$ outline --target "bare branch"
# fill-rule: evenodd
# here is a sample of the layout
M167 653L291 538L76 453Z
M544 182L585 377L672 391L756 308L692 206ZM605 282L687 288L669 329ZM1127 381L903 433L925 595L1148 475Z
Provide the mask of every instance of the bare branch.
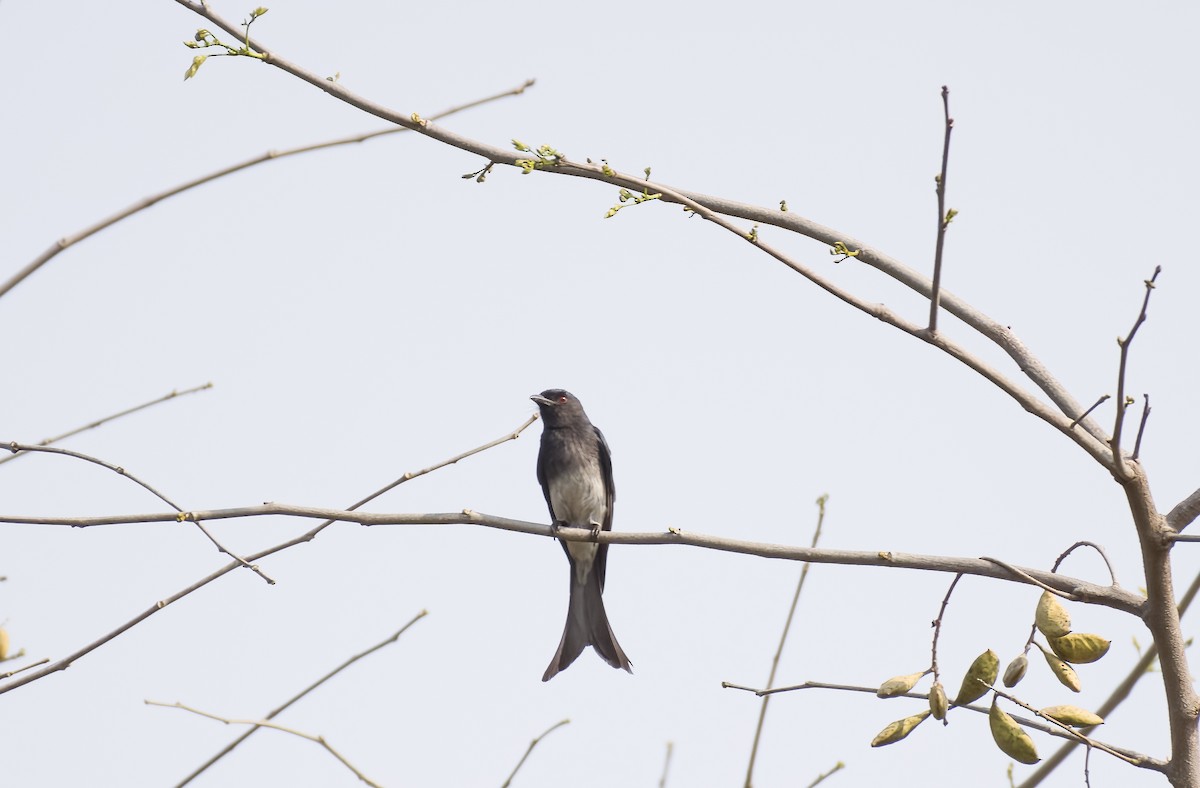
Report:
M1139 459L1141 444L1148 418L1151 412L1149 395L1144 393L1144 406L1135 442L1135 446L1131 459L1135 461Z
M413 625L428 614L427 610L422 610L390 637L353 656L281 705L267 714L263 719L272 720L286 709L359 660L397 641ZM255 724L177 784L177 788L186 785L238 746L262 727Z
M41 445L35 446L10 442L6 447L15 454L19 452L39 452L71 457L104 467L136 483L157 497L182 516L183 509L147 483L127 471L122 467L94 457L71 450ZM241 566L251 570L271 586L276 582L259 568L228 549L206 528L200 519L191 518L176 517L179 522L191 519L197 527L212 543L220 552L226 554Z
M659 788L666 788L668 774L673 752L673 743L668 741L666 745L666 753L663 768L659 782Z
M208 174L147 197L84 229L58 240L45 251L6 281L0 284L0 298L50 260L66 249L119 222L166 199L194 188L259 164L313 151L363 142L373 138L410 130L400 126L279 151L271 150L245 161ZM452 107L431 115L429 119L438 119L506 97L520 95L536 81L530 78L517 87L480 99Z
M1093 542L1084 540L1075 543L1064 551L1056 560L1053 565L1051 571L1056 572L1058 568L1067 557L1077 549L1081 547L1091 547L1099 554L1106 566L1110 576L1112 586L1118 585L1115 575L1115 571L1112 564L1103 547Z
M1200 489L1198 489L1172 508L1166 516L1166 523L1169 528L1177 533L1183 530L1200 515Z
M68 655L29 675L0 687L0 695L51 674L65 669L82 657L112 640L161 610L241 566L237 561L230 563L172 595L153 604L142 612L96 640L80 648ZM255 561L267 556L313 540L324 529L339 519L326 519L315 527L301 535L248 556L248 561ZM427 472L454 462L486 449L517 438L526 427L534 421L533 417L517 430L479 448L464 453L422 472ZM345 510L349 513L419 474L407 474L361 500Z
M1121 441L1123 424L1128 404L1125 393L1126 372L1129 347L1142 323L1147 319L1148 304L1158 276L1161 272L1161 264L1155 268L1150 279L1145 280L1145 293L1143 303L1137 318L1126 338L1117 340L1120 349L1117 394L1116 416L1111 441L1114 468L1123 479L1128 475L1121 450Z
M49 658L44 658L31 664L15 670L0 673L0 680L6 679L25 671L49 662Z
M137 412L169 400L206 390L211 389L213 384L209 382L199 386L182 390L174 390L163 396L105 417L53 437L42 440L38 445L47 446L72 436L101 426L106 423ZM0 459L0 465L26 455L24 455L23 451Z
M936 178L937 209L938 213L935 256L930 299L930 314L928 328L929 334L935 334L937 330L937 320L940 302L940 293L943 253L946 231L952 218L945 208L945 193L951 135L953 128L953 120L950 116L948 102L949 91L947 86L942 86L941 92L944 108L944 142L940 175Z
M962 578L962 574L957 574L952 581L942 601L937 617L934 622L934 634L932 639L931 652L931 669L933 673L935 682L939 680L939 671L937 655L937 651L943 619L951 597L954 590L957 584Z
M265 727L281 731L319 744L352 772L361 781L374 788L382 787L370 779L327 742L323 736L307 733L266 720L238 719L225 717L188 706L180 702L168 703L150 700L143 700L146 705L180 709L230 725L251 725L257 728Z
M805 562L802 567L798 581L775 654L774 654L767 682L768 687L773 686L778 666L790 629L802 590L811 564ZM770 696L763 696L744 783L745 788L751 788L755 763ZM828 495L824 494L817 499L818 511L817 523L809 546L815 548L819 542L826 510Z
M1112 397L1108 394L1104 394L1090 407L1071 422L1069 429L1072 429L1082 421L1100 405Z
M186 512L182 515L165 513L77 518L20 517L0 515L0 523L16 523L84 527L130 523L175 521L181 517L208 520L266 516L299 516L331 522L353 522L365 525L477 525L561 540L629 545L684 545L757 556L770 559L911 569L955 573L1017 581L1045 588L1071 599L1104 606L1141 616L1147 604L1145 597L1131 592L1037 569L1016 567L994 559L975 559L898 553L804 548L710 536L673 528L666 532L635 533L604 531L597 535L589 529L563 526L555 529L548 525L483 514L469 509L451 513L369 513L268 503L256 506ZM277 548L249 556L254 561ZM291 542L307 541L312 537L300 536Z
M819 774L806 788L814 788L839 771L845 768L844 762L839 761L829 771Z
M500 788L509 788L515 776L539 742L549 734L558 728L570 723L570 719L563 719L553 725L531 740L531 741L522 757Z

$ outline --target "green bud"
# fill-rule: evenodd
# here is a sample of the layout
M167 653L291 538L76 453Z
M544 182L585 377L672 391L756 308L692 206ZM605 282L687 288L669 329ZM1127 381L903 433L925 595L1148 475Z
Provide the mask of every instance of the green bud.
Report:
M1028 664L1028 660L1025 654L1021 654L1010 662L1005 671L1003 677L1003 682L1006 687L1011 688L1016 686L1023 678L1026 672Z
M1035 623L1039 631L1048 638L1062 637L1071 631L1071 622L1069 614L1052 593L1044 591L1039 600L1035 612Z
M1048 638L1049 644L1056 655L1067 662L1078 664L1090 663L1098 660L1107 653L1111 644L1110 641L1098 635L1089 633L1071 633L1060 637Z
M1054 719L1064 724L1076 727L1091 727L1102 724L1105 720L1094 713L1073 705L1057 705L1041 709L1041 714Z
M886 698L909 693L925 674L925 671L916 673L892 677L881 684L877 691L877 697L882 698Z
M930 711L923 711L917 714L893 722L886 726L871 742L871 747L879 747L894 743L903 739L930 715Z
M192 64L185 73L185 81L195 76L201 66L208 57L205 55L198 55L193 58Z
M1024 764L1034 764L1040 760L1033 742L1029 736L1012 717L998 707L996 697L993 697L992 703L989 713L989 724L993 738L998 747L1008 756Z
M938 720L943 720L948 710L948 700L943 685L939 682L935 682L932 687L929 696L929 702L931 715Z
M954 701L954 705L966 705L984 696L997 679L999 670L998 654L989 649L974 660L963 679L959 692Z

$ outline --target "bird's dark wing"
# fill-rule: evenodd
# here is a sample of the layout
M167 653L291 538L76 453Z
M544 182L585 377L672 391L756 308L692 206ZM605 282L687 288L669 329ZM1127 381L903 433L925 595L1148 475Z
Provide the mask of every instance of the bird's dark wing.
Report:
M599 464L605 488L606 507L601 529L609 532L612 528L615 488L613 479L610 449L602 432L593 425L597 440L597 445ZM604 587L607 550L608 545L602 543L598 548L593 569L597 573L601 591Z
M552 525L557 522L553 509L547 475L545 469L547 453L545 445L546 441L544 432L537 461L536 471L537 479L542 489L550 515Z

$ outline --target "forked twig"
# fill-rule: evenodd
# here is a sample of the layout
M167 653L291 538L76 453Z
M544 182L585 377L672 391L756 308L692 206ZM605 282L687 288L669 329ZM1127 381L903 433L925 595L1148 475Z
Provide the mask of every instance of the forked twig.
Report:
M807 561L802 566L799 578L772 663L767 682L768 687L773 686L782 652L786 642L810 566ZM764 725L769 700L769 696L763 696L744 783L745 788L751 788L753 771ZM810 544L815 549L820 539L828 498L828 494L819 497L816 502L819 508L817 523Z
M553 725L531 740L525 752L519 761L500 788L510 788L513 779L516 775L534 749L542 739L555 730L569 723L570 719L563 719Z
M267 721L271 720L295 703L336 675L363 658L397 641L413 625L428 614L427 610L422 610L394 634L373 646L353 656L281 705L267 714L263 719ZM255 724L177 784L177 788L186 785L238 746L263 726Z

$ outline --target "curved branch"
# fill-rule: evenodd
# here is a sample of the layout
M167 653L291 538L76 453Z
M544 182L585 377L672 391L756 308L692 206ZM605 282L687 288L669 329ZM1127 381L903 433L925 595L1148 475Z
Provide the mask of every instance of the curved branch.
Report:
M690 191L672 190L643 178L609 175L598 167L588 167L563 159L559 165L546 168L544 172L588 178L626 187L636 191L663 192L666 201L681 203L681 196L714 212L787 229L831 246L840 241L860 252L855 258L928 298L932 298L933 288L930 279L856 239L789 212L749 205ZM417 113L403 114L351 92L338 82L333 82L305 69L270 51L255 39L248 39L248 45L263 55L261 60L358 109L494 163L517 167L527 154L477 141L428 122ZM1010 330L948 291L940 289L941 307L996 344L1011 357L1023 373L1040 388L1070 421L1085 410ZM238 39L243 39L243 31L217 14L210 6L198 0L175 0L179 5L206 19ZM1108 437L1096 420L1085 418L1078 422L1096 442L1105 445Z

